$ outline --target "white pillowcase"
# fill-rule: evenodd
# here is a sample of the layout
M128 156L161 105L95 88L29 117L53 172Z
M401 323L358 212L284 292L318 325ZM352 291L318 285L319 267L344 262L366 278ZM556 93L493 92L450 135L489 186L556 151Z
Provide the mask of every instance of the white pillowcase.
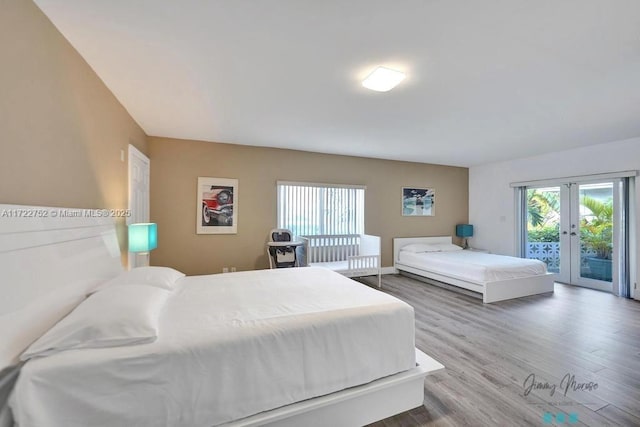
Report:
M185 274L172 268L166 267L148 266L150 267L140 267L124 272L100 286L98 290L113 286L136 284L141 284L148 285L170 290L174 288L178 279L185 277Z
M24 361L37 356L46 356L70 349L113 347L148 343L157 340L159 316L170 292L161 288L144 285L131 285L129 286L117 286L106 288L93 294L81 303L70 313L30 346L19 358Z
M428 252L440 252L441 248L435 244L430 244L417 243L413 244L409 244L404 246L399 250L413 253Z
M463 248L459 246L454 244L445 243L441 243L436 245L442 252L447 252L463 250Z

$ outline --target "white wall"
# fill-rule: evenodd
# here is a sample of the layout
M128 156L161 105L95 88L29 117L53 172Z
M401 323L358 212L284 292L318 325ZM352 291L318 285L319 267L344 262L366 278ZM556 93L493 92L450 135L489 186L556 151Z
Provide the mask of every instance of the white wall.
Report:
M631 170L640 170L640 137L631 139L542 155L538 156L471 167L469 171L469 222L474 225L474 236L469 243L475 247L485 248L496 254L515 255L516 251L515 226L515 190L508 185L514 182L575 176ZM640 214L640 185L636 185L636 211ZM640 230L640 215L637 214L635 230ZM636 247L640 247L637 231L635 237ZM638 265L639 257L635 258L634 266Z

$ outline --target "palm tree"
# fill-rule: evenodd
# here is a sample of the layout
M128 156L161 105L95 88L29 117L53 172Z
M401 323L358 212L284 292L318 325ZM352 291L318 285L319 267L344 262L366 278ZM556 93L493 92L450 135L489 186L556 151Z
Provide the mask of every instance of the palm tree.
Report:
M613 200L608 200L604 202L588 196L581 196L581 205L590 211L591 215L582 216L580 227L581 238L586 247L590 248L596 253L598 258L611 259L612 247L613 219Z
M557 221L560 212L559 193L547 191L542 192L536 189L527 191L527 202L528 222L533 227L544 227L551 221Z

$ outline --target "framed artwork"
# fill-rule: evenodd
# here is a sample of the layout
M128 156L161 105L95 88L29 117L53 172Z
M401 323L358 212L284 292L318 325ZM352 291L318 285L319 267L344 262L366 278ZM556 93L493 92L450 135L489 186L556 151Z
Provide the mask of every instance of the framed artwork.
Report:
M199 177L197 185L197 209L196 230L197 234L237 234L237 212L238 190L238 180L234 179L203 177Z
M403 187L402 190L402 216L435 216L435 190L432 188L425 188Z

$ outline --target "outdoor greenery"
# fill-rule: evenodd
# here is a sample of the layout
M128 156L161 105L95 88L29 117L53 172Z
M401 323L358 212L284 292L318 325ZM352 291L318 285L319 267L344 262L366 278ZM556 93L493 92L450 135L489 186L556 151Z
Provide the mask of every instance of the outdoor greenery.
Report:
M598 258L611 259L612 255L613 212L613 204L611 199L604 202L584 195L581 199L581 204L589 210L593 214L582 218L580 226L581 238L584 246L592 250L596 253Z
M558 223L560 207L559 202L559 194L550 192L541 192L535 189L527 192L527 205L529 226L529 230L542 228Z
M580 205L580 222L579 226L581 247L580 270L581 277L607 281L612 281L612 262L613 202L611 197L605 200L599 199L585 195L581 190ZM527 191L527 243L535 244L535 257L546 262L550 271L554 267L558 271L558 254L560 238L560 214L559 191L550 191L531 189Z
M585 248L595 252L597 258L611 259L612 247L613 217L613 203L611 199L603 201L584 195L580 199L581 205L591 213L581 219L580 227L581 239ZM528 225L528 234L527 241L532 242L559 242L559 194L552 192L541 192L534 189L527 194Z
M539 227L528 230L528 242L559 242L559 224L554 225L556 226Z

